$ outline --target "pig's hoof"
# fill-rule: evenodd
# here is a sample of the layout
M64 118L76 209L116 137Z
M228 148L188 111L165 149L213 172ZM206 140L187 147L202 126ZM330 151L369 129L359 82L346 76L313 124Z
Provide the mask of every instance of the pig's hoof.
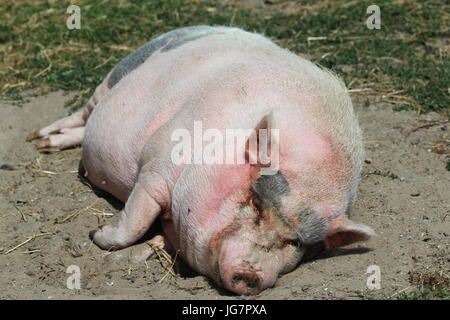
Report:
M128 257L131 262L135 264L143 263L145 261L150 259L155 253L155 248L157 251L156 247L151 246L148 242L136 245L129 247Z
M126 244L122 243L115 233L116 229L108 225L104 225L99 227L99 229L90 231L89 235L93 242L98 246L103 249L109 250L113 250L122 248L126 246Z
M92 241L96 242L95 239L95 235L98 231L100 233L102 230L104 226L105 225L102 225L100 226L96 229L95 230L91 230L89 233L89 237Z
M31 133L26 137L26 141L30 142L31 141L36 139L39 138L39 131L36 131Z
M35 139L42 138L37 147L38 151L39 150L50 148L57 148L61 150L71 147L77 146L81 144L83 139L84 133L84 127L78 127L74 128L64 128L51 131L46 134L42 134L42 130L34 132L27 137L27 142Z
M97 231L101 231L98 229L94 230L91 230L89 233L89 238L92 240L94 240L94 236Z
M118 258L127 258L131 263L135 264L139 264L144 262L148 260L155 255L158 251L164 256L168 259L168 255L167 251L170 250L170 246L166 239L161 235L157 235L150 240L143 243L133 245L127 248L117 251L115 255Z
M38 150L40 150L44 149L49 148L51 143L50 144L50 139L48 138L41 140L37 147Z

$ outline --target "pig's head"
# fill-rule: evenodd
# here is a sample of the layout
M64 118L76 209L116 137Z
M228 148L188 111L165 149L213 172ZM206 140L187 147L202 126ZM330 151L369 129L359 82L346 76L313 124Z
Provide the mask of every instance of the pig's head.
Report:
M350 185L355 183L351 178L351 166L342 166L347 173L343 178L333 169L324 165L323 159L315 159L304 153L302 161L295 157L296 163L289 163L288 169L282 167L288 162L285 152L281 154L281 169L274 175L258 175L254 178L250 188L239 200L237 206L232 207L234 220L222 230L217 231L210 244L211 257L216 280L229 290L242 295L256 294L266 288L274 285L279 275L293 270L301 260L314 256L323 249L343 246L370 238L374 233L370 227L352 221L346 216L353 197ZM339 160L333 159L332 163L337 164Z
M288 195L290 191L288 183L281 173L274 175L261 176L244 202L240 206L234 222L221 231L219 236L211 242L211 250L217 253L213 257L217 260L217 273L216 278L223 286L229 290L242 295L256 294L266 288L274 285L279 275L291 271L306 255L311 256L318 249L342 246L358 241L368 239L374 232L365 225L355 223L343 216L330 221L320 215L313 209L308 207L299 211L296 217L290 216L283 213L282 200L283 195Z

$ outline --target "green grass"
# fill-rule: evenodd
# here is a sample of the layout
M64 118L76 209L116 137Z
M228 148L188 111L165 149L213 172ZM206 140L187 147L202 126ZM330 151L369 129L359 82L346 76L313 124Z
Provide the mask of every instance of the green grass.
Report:
M394 174L389 171L384 172L379 170L375 170L373 171L368 173L367 175L372 175L372 174L381 176L386 177L388 177L394 180L394 179L398 179L398 175Z
M437 271L423 270L421 271L417 270L408 272L410 282L417 287L417 289L408 293L404 292L397 296L396 299L405 300L428 300L433 299L446 300L450 300L450 286L449 288L450 280L449 274L450 268L442 268Z
M402 293L398 295L397 300L427 300L436 299L449 300L450 298L450 292L448 288L441 288L434 290L432 290L428 287L426 287L421 290L416 290L409 293Z
M39 94L56 89L80 92L70 104L78 107L86 100L110 69L129 53L157 35L178 27L201 24L238 26L250 31L263 33L285 48L307 54L315 62L332 69L342 76L349 89L363 89L359 94L384 95L388 101L392 102L395 110L414 109L421 113L430 111L449 112L449 71L448 46L449 6L440 1L376 1L381 9L381 30L370 30L365 26L366 9L373 1L281 1L273 5L254 6L242 5L242 1L180 0L162 0L106 1L90 0L72 1L81 7L81 30L68 30L66 26L67 8L70 2L59 0L23 0L19 1L1 1L0 6L0 99L20 102L24 95ZM308 37L326 37L325 40L308 41Z

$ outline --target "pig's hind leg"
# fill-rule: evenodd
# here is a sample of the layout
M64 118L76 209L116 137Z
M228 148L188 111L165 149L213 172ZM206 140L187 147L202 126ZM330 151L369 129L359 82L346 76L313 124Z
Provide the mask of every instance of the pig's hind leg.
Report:
M41 140L37 147L38 150L47 148L51 147L52 148L56 148L63 149L78 145L80 145L83 139L85 127L77 127L75 128L63 128L58 130L58 134L53 134L46 138Z
M131 262L137 264L144 262L149 259L156 254L163 255L167 257L166 252L170 251L173 249L165 236L161 234L158 234L151 239L147 241L130 247L119 252L118 253L118 258L127 258Z
M109 74L104 81L97 88L83 109L76 112L71 115L58 120L43 128L32 133L27 136L26 141L31 141L37 139L41 139L40 143L38 144L37 149L51 148L57 148L62 149L78 145L80 145L84 136L84 128L90 115L103 96L105 96L110 90L107 84L109 78Z
M31 141L35 139L42 138L37 148L40 149L48 147L56 147L63 148L82 143L81 142L83 137L85 121L83 119L83 110L79 110L70 116L60 119L45 127L30 134L26 139L27 141Z

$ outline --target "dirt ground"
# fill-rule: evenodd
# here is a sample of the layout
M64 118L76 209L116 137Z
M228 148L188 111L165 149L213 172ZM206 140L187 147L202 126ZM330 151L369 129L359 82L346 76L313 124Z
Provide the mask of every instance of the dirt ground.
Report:
M67 114L64 103L74 96L60 91L34 98L22 107L0 103L0 269L0 299L237 299L240 298L218 287L208 279L197 274L177 259L174 268L176 277L165 269L166 259L156 256L145 263L135 265L128 262L127 251L108 253L92 244L88 236L89 231L104 223L116 223L121 204L105 194L95 192L77 175L81 148L44 154L36 151L35 144L24 142L27 134ZM273 288L265 290L253 299L330 299L395 298L402 292L407 293L418 288L411 281L414 274L428 274L438 271L448 273L449 259L448 252L450 225L450 171L446 170L450 132L449 126L439 114L432 113L418 117L414 111L392 112L392 105L382 102L380 97L370 97L370 103L365 103L365 98L354 96L354 104L365 136L366 158L357 201L352 213L352 219L370 225L378 234L370 241L326 252L313 261L301 264L292 272L281 277ZM366 287L367 267L377 265L381 273L381 289L371 291ZM81 290L70 290L65 285L70 274L65 272L70 265L79 265L81 273ZM407 131L419 124L434 124L414 131Z

